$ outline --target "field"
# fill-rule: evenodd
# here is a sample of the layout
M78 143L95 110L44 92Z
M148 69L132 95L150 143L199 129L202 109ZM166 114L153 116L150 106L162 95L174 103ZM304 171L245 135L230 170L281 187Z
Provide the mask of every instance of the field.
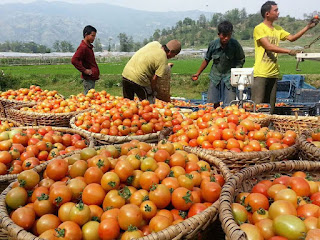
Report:
M83 91L79 72L70 64L65 64L61 65L19 66L0 66L0 83L1 89L27 87L33 84L40 85L42 88L50 90L56 89L63 95L68 96L72 94L76 94ZM201 93L207 89L208 85L208 75L211 65L211 63L196 82L191 81L191 75L195 73L203 60L199 58L182 59L174 59L169 61L174 63L171 87L172 96L176 96L185 97L191 99L197 99L201 98ZM99 64L101 74L101 78L96 85L96 90L100 91L104 89L114 95L122 95L121 82L121 72L129 58L123 58L117 61L108 63L103 63ZM301 72L295 72L296 61L293 57L287 56L281 56L279 59L281 74L302 74L306 76L306 82L320 89L320 73L319 62L313 61L307 61L300 63ZM252 67L254 62L254 57L250 56L246 58L245 67ZM1 76L1 69L5 73Z

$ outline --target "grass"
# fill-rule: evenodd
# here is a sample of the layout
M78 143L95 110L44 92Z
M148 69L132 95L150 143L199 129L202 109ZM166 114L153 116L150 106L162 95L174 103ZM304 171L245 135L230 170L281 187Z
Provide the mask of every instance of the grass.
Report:
M6 88L13 88L28 87L32 84L40 85L42 88L50 90L57 90L63 95L68 96L72 94L76 94L83 91L83 87L81 83L79 72L70 64L62 65L6 66L0 67L0 70L4 70L5 75L1 77L1 81L6 81ZM195 73L201 65L202 59L198 58L191 58L189 59L173 59L169 61L174 63L172 70L171 92L173 96L185 97L190 99L201 98L201 92L207 90L209 82L208 75L211 67L211 63L196 82L191 81L191 75ZM96 85L96 90L100 91L104 89L113 95L122 95L121 80L121 73L128 59L124 58L117 61L99 64L101 74L101 78ZM295 72L296 60L289 56L281 56L279 59L281 74L304 74L307 82L318 88L320 87L320 73L319 62L313 61L307 61L300 63L301 72ZM254 63L254 58L248 55L244 67L252 67Z

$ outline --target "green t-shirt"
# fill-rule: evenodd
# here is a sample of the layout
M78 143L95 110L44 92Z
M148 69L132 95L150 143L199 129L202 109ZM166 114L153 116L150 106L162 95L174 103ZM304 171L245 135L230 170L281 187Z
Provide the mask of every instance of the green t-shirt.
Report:
M159 42L156 41L149 43L137 51L128 62L125 67L123 71L122 76L138 84L138 85L146 87L151 85L151 81L154 75L161 77L165 74L166 69L168 65L167 58L165 51L162 49L162 45Z
M255 56L254 73L254 77L274 78L278 78L279 76L278 54L270 51L266 51L260 43L260 39L267 37L270 43L274 45L279 46L279 42L280 40L284 41L290 33L286 31L281 27L275 24L273 29L269 27L263 23L261 23L255 27L253 34L254 41L255 47Z
M230 81L231 72L231 68L241 68L245 61L245 57L244 52L241 46L237 40L231 38L226 47L224 48L221 47L220 39L217 39L211 42L210 42L205 58L209 62L211 59L213 62L209 76L210 80L216 85L218 85L222 79L225 83L228 88L232 87L231 86Z

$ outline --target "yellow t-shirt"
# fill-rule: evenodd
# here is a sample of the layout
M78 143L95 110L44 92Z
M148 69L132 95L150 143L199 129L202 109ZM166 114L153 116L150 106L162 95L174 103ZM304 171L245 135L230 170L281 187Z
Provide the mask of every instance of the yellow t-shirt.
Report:
M277 61L278 59L278 54L273 52L267 51L261 45L259 40L265 37L267 37L270 43L279 46L279 42L280 40L284 41L290 33L286 31L281 27L275 24L273 30L263 23L261 23L254 28L253 36L255 47L255 56L254 73L254 77L277 78L279 77L279 66Z
M155 41L150 43L149 43L137 51L128 62L125 67L123 71L122 76L142 86L146 87L151 85L151 81L154 75L161 77L165 74L166 69L168 65L167 58L165 51L162 49L162 45L159 42Z

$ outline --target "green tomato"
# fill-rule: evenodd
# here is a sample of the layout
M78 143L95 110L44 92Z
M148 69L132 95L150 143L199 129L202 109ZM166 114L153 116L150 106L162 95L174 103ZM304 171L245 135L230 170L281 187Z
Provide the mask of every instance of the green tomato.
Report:
M285 237L289 240L296 240L303 239L305 235L307 230L305 225L303 221L299 218L295 216L291 215L280 215L274 219L274 228L276 235L280 236Z
M247 211L245 207L238 203L233 203L231 207L232 208L232 212L234 219L236 222L236 223L240 225L241 224L246 222L247 220L248 215Z

